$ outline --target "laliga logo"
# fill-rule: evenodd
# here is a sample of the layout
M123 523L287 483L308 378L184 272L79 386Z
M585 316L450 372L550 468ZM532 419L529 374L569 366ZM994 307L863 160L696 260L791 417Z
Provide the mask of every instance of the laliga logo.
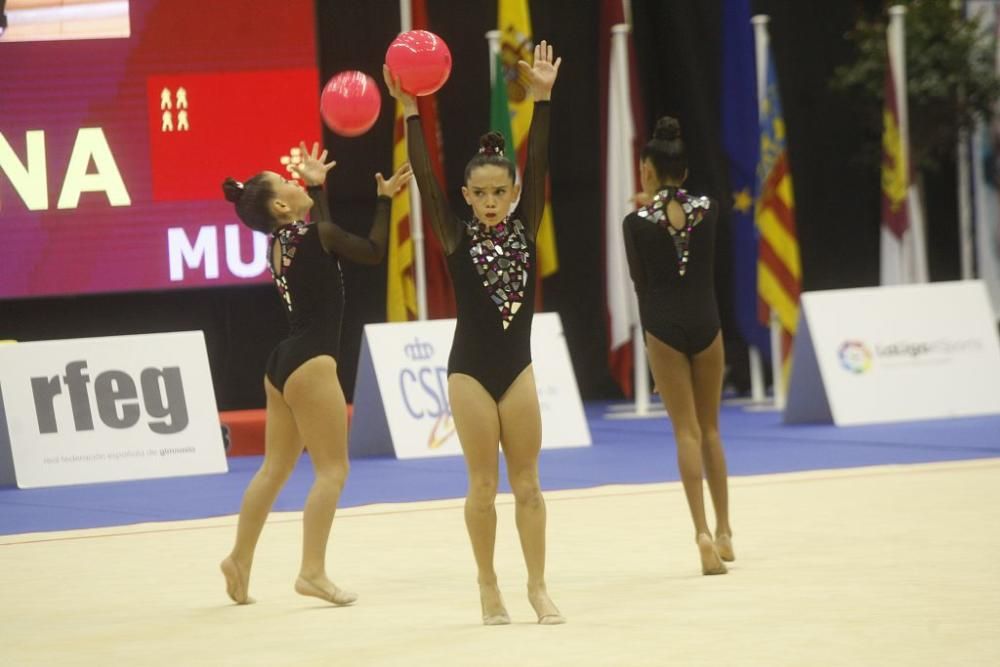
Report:
M862 374L870 370L872 363L872 353L864 343L860 341L853 341L849 340L842 343L838 351L838 357L843 368L852 373L857 374Z

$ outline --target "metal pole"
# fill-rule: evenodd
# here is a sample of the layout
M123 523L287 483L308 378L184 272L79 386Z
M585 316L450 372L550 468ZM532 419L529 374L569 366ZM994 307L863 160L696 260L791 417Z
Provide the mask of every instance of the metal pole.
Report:
M417 306L417 318L422 321L428 319L426 279L425 238L423 231L421 197L417 184L414 179L409 185L410 211L409 221L410 227L410 233L414 251L414 276ZM401 32L407 32L413 29L412 24L412 9L411 0L400 0L400 12Z

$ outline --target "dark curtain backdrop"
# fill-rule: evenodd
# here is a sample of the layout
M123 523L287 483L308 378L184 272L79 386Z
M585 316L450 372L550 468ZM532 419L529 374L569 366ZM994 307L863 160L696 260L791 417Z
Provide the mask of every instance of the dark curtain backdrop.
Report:
M788 131L805 289L823 289L877 284L879 184L877 170L858 166L856 155L879 136L862 129L849 101L828 92L827 81L836 65L852 57L843 35L860 13L880 6L875 0L822 3L754 0L754 11L772 15L771 36ZM560 312L581 391L586 399L619 396L607 370L603 272L600 148L598 65L597 32L600 4L597 0L531 0L534 36L549 39L565 62L554 94L551 172L560 272L545 282L545 309ZM285 332L284 313L271 285L149 293L0 301L0 338L34 340L192 329L204 330L220 410L263 406L261 379L267 354ZM729 201L729 188L720 135L720 28L724 0L633 0L641 85L649 123L664 114L679 116L691 154L690 188ZM437 96L445 150L446 188L457 212L464 206L459 193L464 166L488 122L489 79L485 32L495 27L496 3L428 0L431 28L448 42L455 60L451 78ZM322 80L343 69L360 69L378 76L386 47L399 30L397 0L321 0L317 1L318 47ZM374 172L391 170L392 99L384 98L381 121L363 138L345 139L327 134L327 145L338 164L329 182L334 217L344 226L365 234L374 209ZM347 298L340 369L345 391L351 396L363 324L384 320L386 268L344 265ZM958 277L952 170L944 169L927 180L931 272L935 280ZM720 229L717 257L719 294L734 383L745 384L741 350L733 325L728 260L730 239L725 221Z

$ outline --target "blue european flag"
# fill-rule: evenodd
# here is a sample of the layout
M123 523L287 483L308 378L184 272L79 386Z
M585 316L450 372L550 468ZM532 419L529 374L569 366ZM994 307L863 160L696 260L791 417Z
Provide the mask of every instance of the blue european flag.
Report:
M748 344L756 346L766 359L770 356L769 331L759 323L757 308L758 303L757 270L758 237L754 222L754 195L760 138L757 107L753 32L751 24L751 0L726 0L723 4L722 46L723 50L722 103L722 121L723 143L728 160L733 202L731 217L731 234L733 246L733 269L735 318L741 335Z

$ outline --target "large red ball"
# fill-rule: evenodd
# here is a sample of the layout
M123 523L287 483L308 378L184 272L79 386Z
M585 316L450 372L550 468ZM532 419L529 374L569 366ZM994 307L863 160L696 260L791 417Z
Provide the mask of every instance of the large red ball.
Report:
M378 119L381 106L381 95L373 78L359 71L344 71L333 76L323 89L320 102L321 116L328 127L334 132L343 136L352 137L361 135L372 127Z
M430 95L438 90L448 80L453 62L448 45L436 34L423 30L413 30L400 34L387 49L385 62L393 75L398 77L403 91L416 96Z

